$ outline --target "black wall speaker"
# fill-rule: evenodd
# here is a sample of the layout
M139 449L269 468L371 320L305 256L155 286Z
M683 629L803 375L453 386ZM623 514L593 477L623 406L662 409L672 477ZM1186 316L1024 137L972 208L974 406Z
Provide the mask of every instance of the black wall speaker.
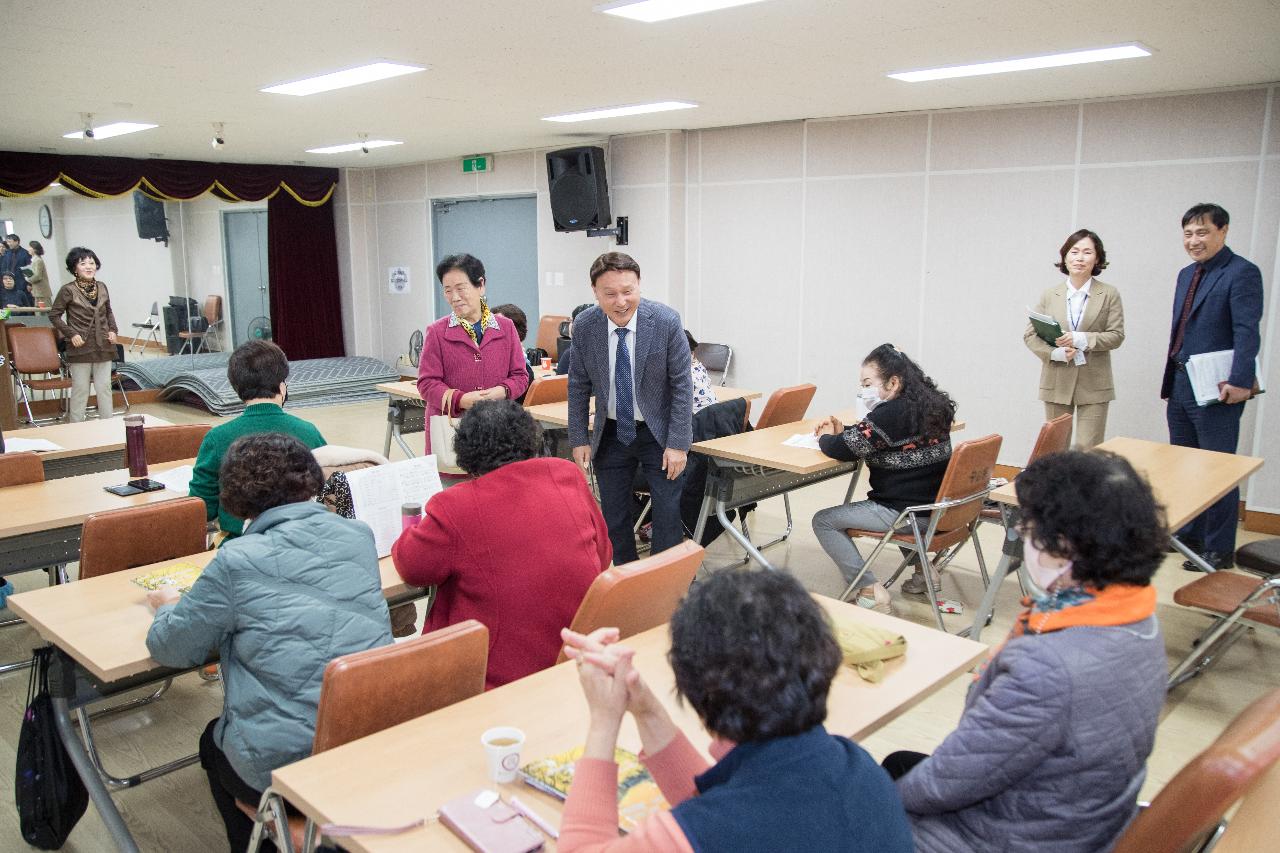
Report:
M604 151L601 147L588 146L560 150L547 153L548 184L553 222L556 231L568 232L607 227L611 221Z
M139 239L153 239L167 242L169 236L163 203L155 200L136 189L133 194L135 219Z

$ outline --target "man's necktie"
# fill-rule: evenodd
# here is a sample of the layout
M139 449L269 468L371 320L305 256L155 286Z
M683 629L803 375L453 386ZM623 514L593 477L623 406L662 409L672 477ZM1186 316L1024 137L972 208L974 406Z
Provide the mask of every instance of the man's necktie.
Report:
M1186 327L1192 307L1193 301L1204 271L1203 264L1198 264L1195 270L1184 300L1179 322L1169 349L1169 357L1173 358L1180 350L1184 340Z
M634 397L631 359L627 344L628 329L620 328L615 330L618 338L615 362L615 372L614 381L616 406L617 438L624 445L630 445L636 438L636 429L634 415Z

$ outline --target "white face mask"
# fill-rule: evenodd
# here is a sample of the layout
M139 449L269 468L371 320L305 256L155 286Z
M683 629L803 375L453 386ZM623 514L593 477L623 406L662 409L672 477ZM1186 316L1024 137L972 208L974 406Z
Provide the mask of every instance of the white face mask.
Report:
M1023 538L1023 554L1024 564L1031 579L1038 588L1046 593L1050 592L1054 583L1071 569L1073 563L1069 560L1059 566L1046 566L1042 564L1042 551L1035 546L1030 536L1028 536Z
M858 396L869 412L885 400L879 395L876 386L862 386L859 390Z

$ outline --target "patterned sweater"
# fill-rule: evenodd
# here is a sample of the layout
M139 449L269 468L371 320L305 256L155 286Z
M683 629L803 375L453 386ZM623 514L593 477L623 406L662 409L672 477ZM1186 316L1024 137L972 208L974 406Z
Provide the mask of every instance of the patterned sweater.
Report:
M935 502L951 453L951 438L926 439L910 430L907 415L907 404L896 398L877 405L861 422L846 428L842 434L819 437L821 450L828 456L846 462L864 460L869 470L869 499L884 506L900 511L910 506Z

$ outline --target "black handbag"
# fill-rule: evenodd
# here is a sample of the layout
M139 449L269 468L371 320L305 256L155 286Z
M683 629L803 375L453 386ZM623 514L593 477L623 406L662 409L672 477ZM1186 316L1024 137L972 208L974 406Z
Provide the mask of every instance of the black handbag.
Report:
M15 774L15 799L20 821L21 834L28 844L44 850L60 849L87 808L88 793L57 733L49 687L49 672L55 652L51 646L35 650L28 690L28 700L19 735Z

